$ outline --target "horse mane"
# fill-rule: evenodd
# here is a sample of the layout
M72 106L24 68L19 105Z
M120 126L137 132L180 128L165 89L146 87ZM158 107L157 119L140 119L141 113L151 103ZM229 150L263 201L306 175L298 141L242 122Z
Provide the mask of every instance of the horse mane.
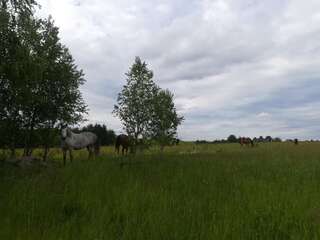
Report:
M66 132L67 130L67 137L71 137L73 132L72 132L70 128L67 128Z

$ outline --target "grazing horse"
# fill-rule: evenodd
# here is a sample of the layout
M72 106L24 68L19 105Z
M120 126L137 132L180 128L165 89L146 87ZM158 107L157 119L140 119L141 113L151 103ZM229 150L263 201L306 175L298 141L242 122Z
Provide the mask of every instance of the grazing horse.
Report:
M78 134L74 133L68 128L64 128L61 133L62 141L63 160L64 166L66 163L66 159L67 151L69 151L70 161L72 162L73 157L72 156L72 150L78 150L86 147L89 153L89 157L90 159L94 153L95 157L99 155L99 150L100 146L99 145L98 138L94 133L90 132L82 132Z
M128 154L128 150L130 146L130 141L129 136L128 136L124 134L121 134L117 136L115 145L115 149L118 154L119 154L120 150L120 146L122 146L122 155L124 155L124 153Z
M240 142L241 146L245 146L243 145L248 146L249 146L253 147L254 145L254 143L252 139L248 137L247 138L245 137L240 137Z

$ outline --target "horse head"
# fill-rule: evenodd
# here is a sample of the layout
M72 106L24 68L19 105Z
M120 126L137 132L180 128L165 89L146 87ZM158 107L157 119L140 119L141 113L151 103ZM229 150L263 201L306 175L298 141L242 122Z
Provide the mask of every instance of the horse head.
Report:
M66 127L67 128L63 128L61 132L62 141L63 139L64 141L67 137L71 137L71 132L70 128Z
M61 130L61 134L62 140L65 140L67 136L67 128L64 128Z

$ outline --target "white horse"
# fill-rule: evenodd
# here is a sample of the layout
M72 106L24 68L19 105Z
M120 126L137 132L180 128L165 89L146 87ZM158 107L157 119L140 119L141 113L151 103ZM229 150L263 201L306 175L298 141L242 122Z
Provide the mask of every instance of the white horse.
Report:
M72 162L73 157L72 154L72 150L78 150L83 148L87 148L89 153L89 157L90 159L93 154L94 153L96 157L99 153L99 147L98 138L94 133L90 132L83 132L78 134L74 133L68 128L63 128L61 134L62 140L62 144L63 158L64 166L66 163L66 159L67 151L69 151L70 161Z

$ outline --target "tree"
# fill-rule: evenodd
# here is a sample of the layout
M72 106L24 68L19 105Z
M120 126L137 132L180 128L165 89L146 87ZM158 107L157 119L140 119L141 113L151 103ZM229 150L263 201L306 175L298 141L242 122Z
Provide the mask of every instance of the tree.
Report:
M9 145L13 153L18 139L24 138L24 155L31 155L32 149L36 143L35 137L40 133L38 137L45 147L44 159L46 159L48 150L57 131L51 130L61 124L74 124L84 119L83 114L87 112L87 108L82 97L79 87L85 82L82 70L78 70L68 49L60 43L59 32L51 17L47 19L38 19L34 17L33 7L37 5L35 1L14 0L10 1L2 0L0 4L0 34L1 40L0 53L0 132L7 137L2 144ZM36 129L42 130L35 134Z
M153 113L151 122L150 127L151 125L152 138L156 140L160 145L162 151L166 145L170 145L175 139L176 141L177 128L182 122L184 118L182 116L178 116L173 100L173 94L168 90L159 90L154 97L153 106Z
M4 145L9 145L12 157L15 155L15 142L22 136L19 136L23 123L23 117L21 113L21 106L25 103L28 84L26 84L29 77L30 69L30 60L28 52L28 42L27 33L32 31L31 26L33 22L33 9L36 4L33 0L29 1L19 0L21 1L13 0L11 1L5 0L0 1L0 61L0 126Z
M54 137L48 134L54 132L50 130L60 125L73 125L84 120L84 116L87 112L87 107L82 97L79 87L85 83L83 72L75 65L74 60L68 49L60 43L59 35L59 29L53 25L54 23L50 16L47 20L41 20L41 45L39 45L38 54L42 59L39 65L40 75L40 89L41 97L38 98L40 122L39 127L44 129L42 137L45 148L44 160L50 145L50 140Z
M127 74L127 82L120 93L117 100L118 104L114 106L114 114L119 117L127 133L133 140L134 145L141 141L146 142L153 139L159 142L162 147L175 137L176 133L177 127L182 122L183 118L178 116L173 102L173 95L167 90L162 90L153 82L153 72L149 70L146 63L141 61L140 57L136 57L135 61Z
M98 136L99 142L99 144L105 146L109 145L113 145L115 142L115 140L116 136L114 131L112 130L108 130L106 126L106 125L95 124L95 125L90 124L82 128L82 131L89 131L94 133Z
M9 10L12 12L14 12L20 14L28 15L33 13L33 11L34 7L38 5L36 1L34 0L1 0L0 3L0 8L3 9Z
M75 65L74 60L68 49L60 43L59 34L59 29L55 27L51 16L47 19L40 19L37 33L40 41L36 41L34 62L36 62L36 71L37 73L35 77L37 84L36 90L33 93L34 101L31 113L37 116L38 120L35 127L42 129L41 140L44 147L44 154L43 159L46 160L49 149L53 144L51 140L55 138L56 131L52 131L52 129L59 126L68 124L72 125L84 120L84 116L87 112L87 107L83 99L79 87L85 83L83 72Z
M158 90L158 88L152 79L153 77L153 72L149 70L146 63L141 61L140 57L136 57L135 61L128 73L126 73L127 78L127 82L118 96L117 100L118 104L114 106L114 110L113 113L120 118L125 130L128 134L133 140L133 144L136 145L139 138L146 138L150 136L150 121L152 118L152 105L154 97Z
M272 142L272 140L273 140L271 136L266 136L265 140L267 141L265 142Z
M278 137L277 137L272 140L275 142L282 142L282 139Z
M227 139L228 142L233 143L237 143L238 141L237 137L234 135L230 135Z

